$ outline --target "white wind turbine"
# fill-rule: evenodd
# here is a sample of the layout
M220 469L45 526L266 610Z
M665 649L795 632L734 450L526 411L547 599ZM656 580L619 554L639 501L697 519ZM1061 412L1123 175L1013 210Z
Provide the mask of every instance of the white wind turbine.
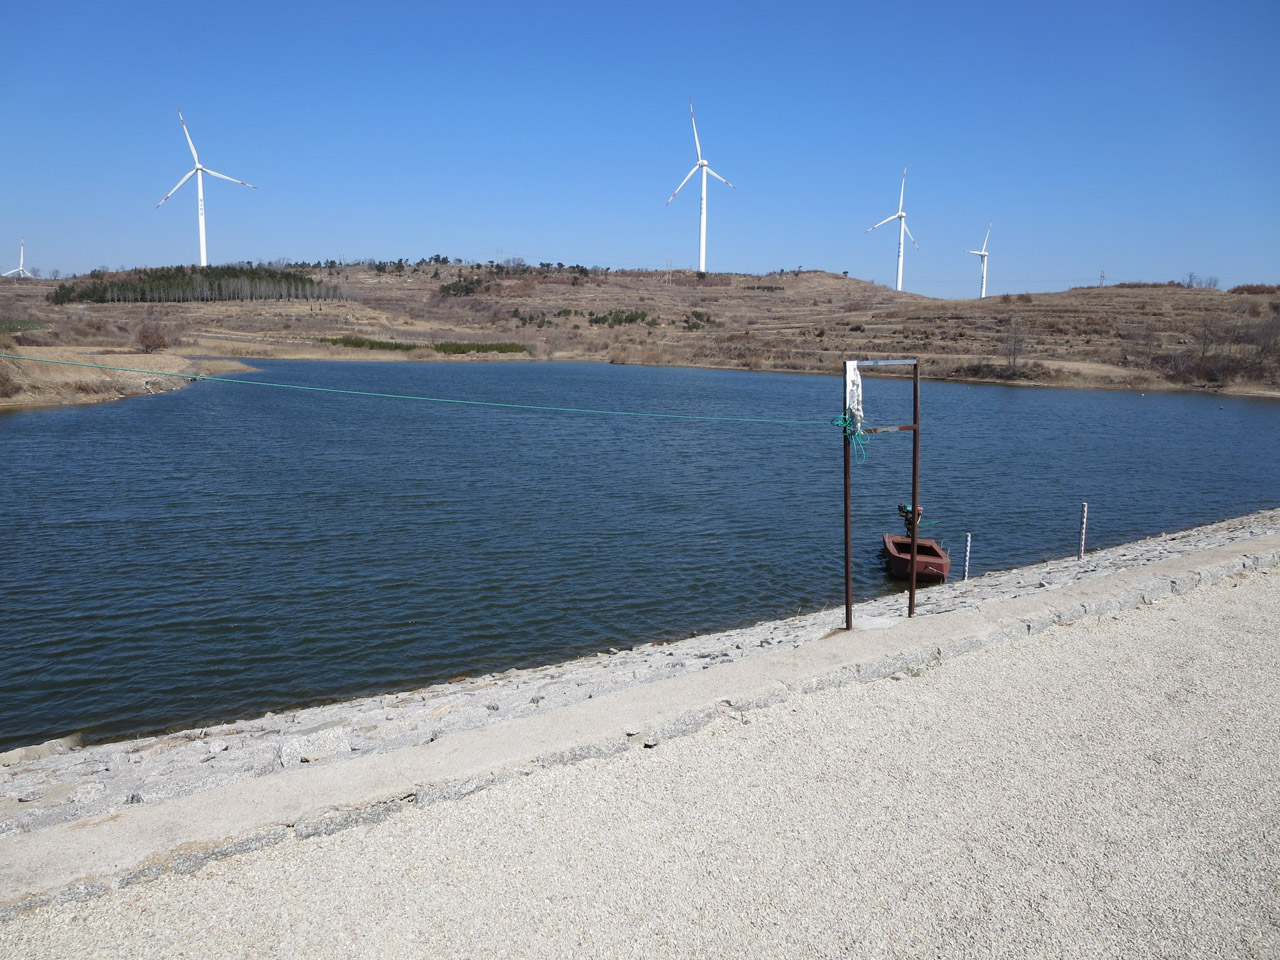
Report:
M211 176L256 189L256 186L216 172L202 165L179 108L178 113L195 165L155 207L159 208L166 201L194 174L196 175L198 203L198 213L201 266L207 266L207 255L203 177L206 172Z
M902 208L905 195L905 180L908 166L904 164L904 168L898 212L869 228L866 232L869 232L896 219L900 222L900 233L898 249L897 270L897 290L902 291L903 260L905 237L910 237L917 250L920 249L906 225L906 215Z
M701 171L700 239L699 244L699 270L705 273L706 267L705 253L706 243L706 216L707 174L709 173L729 186L736 189L734 185L709 168L708 162L702 157L693 109L692 101L690 99L690 110L696 149L698 159L695 165L676 189L665 204L669 205L679 191L689 180L695 172Z
M4 273L0 275L6 277L11 276L16 274L20 280L21 277L34 278L34 275L25 269L24 265L25 245L25 238L20 238L20 260L19 267Z
M988 257L987 244L991 228L990 224L981 250L966 250L963 252L976 255L981 258L981 279L980 298L985 298L986 283L987 277L987 257Z

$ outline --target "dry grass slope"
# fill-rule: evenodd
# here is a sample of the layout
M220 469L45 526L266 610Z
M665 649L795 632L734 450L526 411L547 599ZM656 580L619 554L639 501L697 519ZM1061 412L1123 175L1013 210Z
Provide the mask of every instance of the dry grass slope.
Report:
M1280 394L1280 291L1264 287L1238 293L1164 285L1116 286L970 300L932 300L822 271L784 272L764 276L552 267L510 269L488 265L407 265L350 265L309 271L316 280L342 285L346 300L112 304L47 302L54 281L0 280L0 337L12 346L73 347L100 351L141 350L162 334L166 352L227 357L274 356L381 359L441 358L434 350L402 352L360 350L324 342L343 336L430 346L444 342L525 344L525 357L837 374L843 360L918 355L924 376L1134 389L1191 388ZM16 377L12 364L0 370L0 389ZM497 353L460 356L494 359Z

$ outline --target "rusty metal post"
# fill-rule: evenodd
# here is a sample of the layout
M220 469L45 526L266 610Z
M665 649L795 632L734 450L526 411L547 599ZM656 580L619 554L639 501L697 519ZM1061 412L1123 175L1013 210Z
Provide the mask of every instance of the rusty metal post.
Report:
M844 551L845 573L845 630L852 630L852 530L851 507L851 441L846 429L844 439Z
M919 519L922 512L919 506L920 427L919 363L918 358L913 365L913 454L912 477L912 536L908 617L914 617L917 580L918 535Z

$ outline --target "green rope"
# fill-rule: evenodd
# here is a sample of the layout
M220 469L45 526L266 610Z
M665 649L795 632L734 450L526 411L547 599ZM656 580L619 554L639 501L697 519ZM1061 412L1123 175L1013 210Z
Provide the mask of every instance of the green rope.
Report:
M550 412L605 415L699 421L813 426L825 421L763 418L726 417L549 406L383 393L336 388L260 381L218 376L205 376L164 372L78 362L0 354L0 358L86 367L97 369L144 374L155 376L178 377L182 379L269 387L375 398L424 401L428 402Z
M846 409L842 416L831 419L830 424L841 429L846 439L852 445L854 464L861 465L866 463L866 444L871 436L861 429L860 422L855 420L850 409Z

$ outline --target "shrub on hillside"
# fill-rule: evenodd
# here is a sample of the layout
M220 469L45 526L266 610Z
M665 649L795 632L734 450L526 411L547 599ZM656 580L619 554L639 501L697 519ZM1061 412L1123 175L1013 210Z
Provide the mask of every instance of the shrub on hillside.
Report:
M1184 352L1156 355L1152 357L1152 366L1159 370L1172 382L1190 384L1203 384L1219 386L1238 379L1266 381L1267 372L1263 364L1245 357L1217 353L1200 356L1193 353Z
M439 287L439 294L443 297L455 297L470 296L483 286L488 289L479 276L461 277L454 281L443 284Z
M145 322L138 329L136 336L136 343L144 352L148 354L164 348L168 345L168 340L163 330L156 324L149 322Z
M589 312L588 317L590 325L604 325L610 328L640 322L645 322L648 317L647 311L635 310L627 311L620 309L615 309L599 315Z
M1016 381L1043 381L1051 378L1051 372L1044 364L1035 361L1014 366L984 360L972 364L957 366L950 375L954 377L977 380Z
M55 346L60 337L60 332L55 329L29 329L20 332L14 337L15 343L22 346L38 347Z

